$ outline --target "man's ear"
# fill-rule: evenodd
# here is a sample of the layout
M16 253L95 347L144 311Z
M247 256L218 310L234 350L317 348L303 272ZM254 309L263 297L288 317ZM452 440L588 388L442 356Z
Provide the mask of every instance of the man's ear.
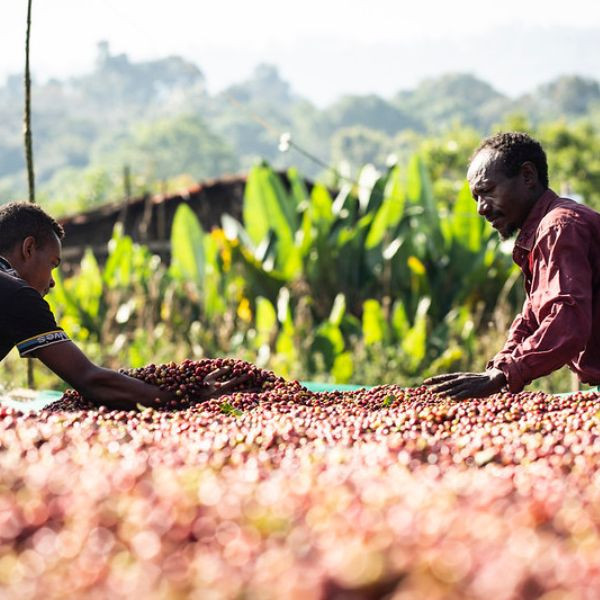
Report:
M21 242L21 248L22 258L26 260L27 259L31 258L36 247L36 239L32 236L28 236Z
M521 173L523 177L524 181L527 186L531 188L536 186L539 182L539 178L537 168L533 162L529 161L525 161L521 166Z

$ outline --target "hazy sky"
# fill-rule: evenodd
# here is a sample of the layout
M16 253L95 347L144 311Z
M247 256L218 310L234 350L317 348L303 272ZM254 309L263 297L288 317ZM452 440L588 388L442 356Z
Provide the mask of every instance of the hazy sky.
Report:
M388 95L413 85L423 77L449 71L471 71L508 93L517 93L533 84L566 71L592 76L600 76L600 57L594 40L600 37L600 0L570 0L566 3L553 0L419 0L412 2L397 0L255 0L249 1L216 0L208 1L174 0L33 0L31 67L37 78L62 77L91 69L99 40L108 40L113 53L125 52L134 60L178 54L196 62L204 72L211 92L247 77L260 60L277 64L283 77L291 82L295 91L323 104L344 93L377 93ZM0 78L22 71L27 0L3 0L0 15Z

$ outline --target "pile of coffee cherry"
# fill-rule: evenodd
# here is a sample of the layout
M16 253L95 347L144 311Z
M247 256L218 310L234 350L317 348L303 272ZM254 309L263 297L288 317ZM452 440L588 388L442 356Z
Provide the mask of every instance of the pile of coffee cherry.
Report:
M150 364L140 368L120 369L120 373L141 380L162 390L172 392L174 399L156 407L159 410L183 410L205 399L207 387L211 385L215 390L215 397L225 394L242 393L261 393L270 392L276 396L284 392L296 392L302 389L299 383L295 381L289 382L269 371L242 360L230 358L220 358L212 359L206 358L199 360L184 359L181 363ZM63 397L45 408L52 412L98 409L98 406L81 396L77 391L70 389L64 392ZM219 391L219 386L223 386L223 392Z

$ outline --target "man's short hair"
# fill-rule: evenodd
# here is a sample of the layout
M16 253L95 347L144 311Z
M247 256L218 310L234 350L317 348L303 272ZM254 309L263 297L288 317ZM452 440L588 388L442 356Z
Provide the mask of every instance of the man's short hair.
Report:
M43 247L55 235L62 240L64 236L64 231L62 226L35 204L24 202L11 202L0 206L0 253L12 250L20 242L31 235L35 240L38 247Z
M533 163L537 169L539 180L545 188L549 186L547 157L540 143L527 134L520 132L502 132L483 140L474 152L471 158L471 162L479 152L485 149L496 150L499 154L500 162L504 175L511 178L518 174L523 163L529 161Z

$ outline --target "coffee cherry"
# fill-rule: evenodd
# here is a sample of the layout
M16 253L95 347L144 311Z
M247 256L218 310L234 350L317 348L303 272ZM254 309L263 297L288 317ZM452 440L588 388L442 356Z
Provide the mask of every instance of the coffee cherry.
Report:
M419 387L382 386L350 392L311 393L295 381L285 381L272 373L234 359L189 360L122 372L183 395L163 406L133 412L95 407L71 389L45 411L25 413L0 405L0 575L4 597L109 597L135 594L140 597L373 598L472 598L595 597L600 586L600 494L600 393L586 393L560 398L536 392L498 394L487 398L456 402ZM206 375L227 365L231 370L218 378L224 383L238 373L250 378L224 395L203 400Z

